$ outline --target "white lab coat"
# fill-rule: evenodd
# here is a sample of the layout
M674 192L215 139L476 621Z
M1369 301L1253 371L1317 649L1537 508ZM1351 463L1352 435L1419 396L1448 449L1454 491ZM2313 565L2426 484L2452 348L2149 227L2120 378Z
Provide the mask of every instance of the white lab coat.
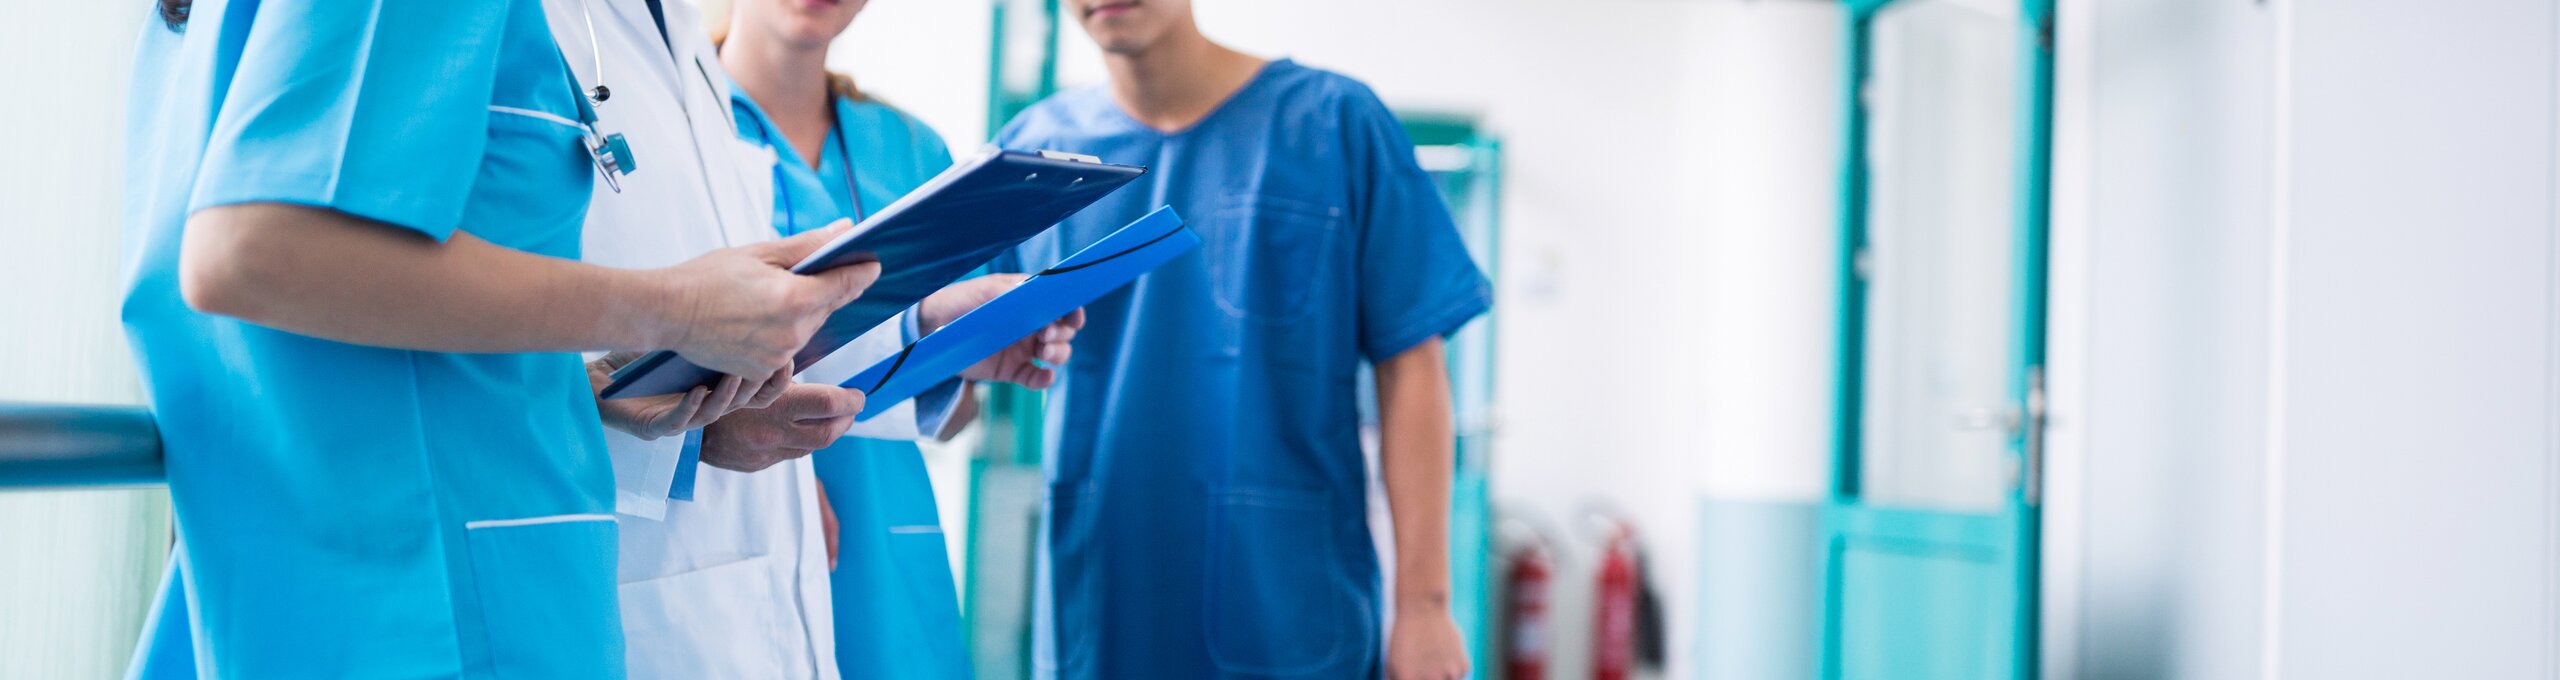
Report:
M701 466L690 502L667 499L685 437L674 436L648 441L608 429L606 437L615 470L620 539L620 594L630 678L838 678L833 652L832 611L813 467L803 458L748 475ZM690 2L665 2L667 46L643 0L543 0L553 33L581 86L607 85L611 96L597 107L602 131L626 135L638 166L617 192L597 181L584 232L584 260L609 266L643 268L672 265L713 249L772 239L773 150L739 139L729 104L729 86ZM903 345L899 324L893 322L802 372L804 382L838 382ZM853 436L911 440L938 427L947 407L920 420L911 402L856 426ZM599 49L606 68L600 76L595 65Z

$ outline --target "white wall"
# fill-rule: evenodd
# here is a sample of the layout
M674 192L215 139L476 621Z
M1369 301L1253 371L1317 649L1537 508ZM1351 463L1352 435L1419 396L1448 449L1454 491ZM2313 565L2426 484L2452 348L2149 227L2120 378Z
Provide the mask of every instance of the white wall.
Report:
M1836 376L1843 55L1843 10L1834 3L1790 0L1692 3L1684 52L1678 149L1687 161L1680 204L1694 218L1679 227L1682 251L1696 254L1697 264L1684 268L1682 288L1696 291L1694 302L1675 313L1678 335L1694 340L1694 349L1677 353L1667 374L1691 386L1696 464L1681 467L1693 487L1716 499L1812 502L1827 499L1832 400Z
M2552 428L2560 426L2553 200L2560 198L2555 171L2555 15L2548 3L2212 2L2197 0L2065 0L2057 170L2055 460L2047 536L2047 676L2103 678L2560 677L2560 488Z
M1686 346L1663 366L1664 379L1685 385L1674 453L1651 462L1659 473L1683 477L1697 527L1693 554L1680 571L1661 574L1695 593L1674 602L1674 647L1686 657L1677 678L1742 679L1810 677L1817 654L1815 602L1818 507L1827 497L1836 355L1844 13L1835 2L1763 1L1690 3L1676 149L1688 160L1682 180L1680 247L1697 261L1682 270L1683 305L1669 317Z
M2555 378L2554 222L2555 96L2560 90L2552 4L2479 0L2411 5L2398 1L2289 3L2283 167L2277 242L2274 398L2268 481L2271 667L2284 677L2553 677L2555 644L2554 474Z
M2257 672L2266 354L2267 275L2274 102L2270 12L2262 5L2239 2L2067 0L2062 3L2057 102L2052 377L2054 392L2047 513L2045 659L2051 677L2126 678L2226 678Z

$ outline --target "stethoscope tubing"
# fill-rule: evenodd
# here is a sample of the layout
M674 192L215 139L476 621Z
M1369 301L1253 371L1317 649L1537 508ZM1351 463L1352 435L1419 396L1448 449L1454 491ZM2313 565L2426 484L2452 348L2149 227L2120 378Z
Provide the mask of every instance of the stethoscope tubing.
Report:
M841 116L831 123L829 137L842 151L848 194L852 201L850 219L858 223L867 217L868 211L860 191L859 171L852 161L852 152L849 141L844 135L844 121ZM781 161L777 160L771 171L776 191L776 198L781 204L782 213L789 219L797 216L796 202L786 189ZM770 148L780 148L773 140L773 130L760 118L749 116L749 120L755 122L759 138ZM825 150L822 146L819 156L821 165L824 160ZM813 175L818 169L812 166Z

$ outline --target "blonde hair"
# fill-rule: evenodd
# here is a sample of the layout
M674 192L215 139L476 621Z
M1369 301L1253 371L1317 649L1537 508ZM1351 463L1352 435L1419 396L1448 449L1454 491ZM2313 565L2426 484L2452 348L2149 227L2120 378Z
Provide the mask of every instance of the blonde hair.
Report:
M730 21L731 13L729 0L702 0L700 7L711 44L717 50L724 46L731 30ZM830 95L851 99L857 102L870 102L874 99L860 90L848 74L831 70L827 72Z

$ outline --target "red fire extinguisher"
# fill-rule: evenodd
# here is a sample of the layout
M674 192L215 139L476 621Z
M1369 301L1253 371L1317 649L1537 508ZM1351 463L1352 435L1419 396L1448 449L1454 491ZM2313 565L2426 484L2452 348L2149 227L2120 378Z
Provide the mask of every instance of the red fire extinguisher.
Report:
M1593 665L1592 678L1596 680L1628 680L1632 676L1637 660L1637 634L1640 579L1638 558L1632 529L1622 524L1606 540L1597 571L1598 582L1594 604L1595 616Z
M1545 680L1551 650L1551 634L1548 607L1554 569L1546 550L1536 545L1526 545L1509 553L1506 571L1506 582L1503 680Z

